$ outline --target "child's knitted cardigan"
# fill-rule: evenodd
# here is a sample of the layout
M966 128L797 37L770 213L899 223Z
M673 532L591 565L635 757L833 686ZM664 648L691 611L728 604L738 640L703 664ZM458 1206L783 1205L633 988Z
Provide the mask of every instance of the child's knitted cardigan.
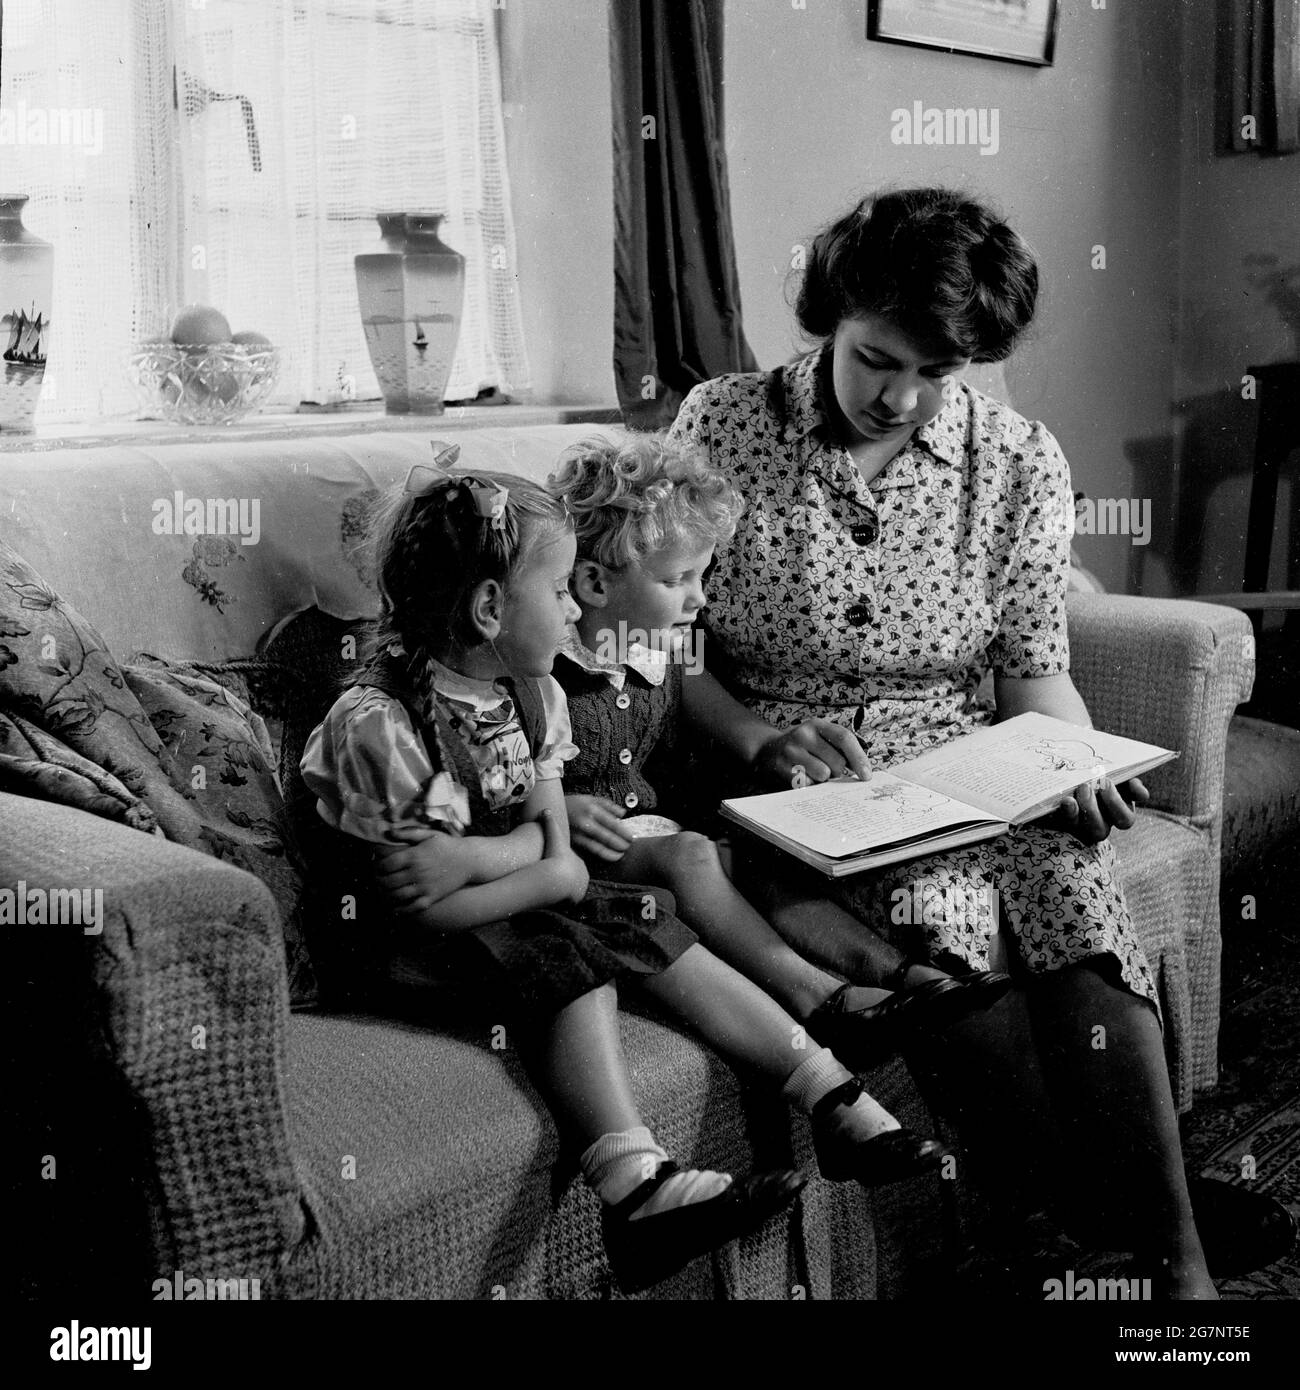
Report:
M656 764L675 742L681 702L682 667L678 662L667 663L663 682L656 686L632 668L625 665L622 689L618 691L606 673L586 671L563 651L556 658L553 674L567 694L573 739L580 754L566 763L563 775L565 794L590 794L612 801L637 814L656 809L660 797L645 772L653 753Z

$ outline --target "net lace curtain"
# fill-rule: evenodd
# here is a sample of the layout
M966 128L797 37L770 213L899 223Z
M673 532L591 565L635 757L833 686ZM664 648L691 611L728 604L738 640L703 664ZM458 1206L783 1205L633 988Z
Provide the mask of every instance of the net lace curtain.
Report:
M491 0L3 0L3 105L102 111L102 148L15 145L3 149L4 191L30 194L24 222L56 246L51 358L39 422L134 414L136 404L123 368L133 346L166 333L174 310L188 301L213 304L240 330L256 330L281 348L284 362L274 402L378 398L358 311L352 256L378 247L377 211L443 211L442 239L467 257L462 329L446 397L467 399L488 386L515 393L527 387Z

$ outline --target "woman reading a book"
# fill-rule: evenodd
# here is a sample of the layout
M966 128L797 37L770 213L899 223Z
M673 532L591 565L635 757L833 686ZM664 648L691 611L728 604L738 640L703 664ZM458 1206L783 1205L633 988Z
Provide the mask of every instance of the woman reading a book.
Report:
M1034 314L1038 272L1028 245L991 211L951 191L925 188L870 197L815 238L798 295L796 317L818 350L777 372L719 377L692 390L671 433L702 448L742 491L747 509L708 582L707 653L725 657L741 706L707 673L682 682L692 717L761 775L765 789L888 767L990 722L1033 711L1089 727L1091 719L1070 678L1065 609L1072 503L1068 466L1051 432L959 380L969 363L1004 360ZM1120 891L1109 831L1131 827L1147 792L1137 780L1079 787L1056 814L998 838L839 881L831 889L861 922L893 934L895 948L828 935L816 913L800 907L829 891L825 878L802 890L803 867L790 858L765 890L769 917L792 942L852 979L904 990L924 979L927 964L957 973L1009 968L1024 986L991 1012L961 1024L929 1058L910 1058L936 1102L960 1124L969 1154L1000 1191L1001 1231L1051 1202L1109 1249L1134 1249L1166 1298L1216 1298L1193 1216L1166 1067L1155 984ZM987 669L993 672L997 714L976 695Z

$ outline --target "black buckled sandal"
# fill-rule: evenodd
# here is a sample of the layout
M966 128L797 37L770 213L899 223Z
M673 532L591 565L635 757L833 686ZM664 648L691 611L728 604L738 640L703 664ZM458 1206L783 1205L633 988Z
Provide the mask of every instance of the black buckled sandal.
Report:
M669 1277L700 1256L754 1231L792 1202L807 1182L806 1174L788 1170L765 1172L734 1180L722 1194L705 1201L681 1206L636 1220L631 1220L668 1178L682 1170L670 1160L619 1203L602 1208L602 1233L608 1260L619 1287L626 1293L641 1292Z
M926 982L918 986L907 986L905 982L908 970L915 966L928 966L932 963L923 956L913 955L905 958L882 982L881 987L897 992L915 995L935 984L955 984L961 986L970 999L981 998L986 1001L975 1007L987 1007L1005 995L1014 982L1010 975L997 971L979 971Z
M900 1051L925 1040L975 1012L985 1010L1002 998L1013 984L1010 976L996 972L982 972L974 975L931 980L915 987L897 990L887 1000L857 1010L847 1007L848 984L841 987L808 1016L808 1031L823 1045L830 1047L845 1065L857 1071L868 1070Z
M1295 1250L1297 1245L1297 1224L1289 1210L1274 1198L1227 1182L1193 1176L1187 1183L1194 1217L1211 1276L1217 1279L1241 1276L1267 1267Z
M841 1105L853 1105L866 1087L856 1076L832 1090L816 1104L811 1115L815 1151L821 1176L831 1181L856 1181L869 1188L926 1175L938 1169L949 1152L937 1139L923 1137L905 1128L884 1132L869 1140L856 1140L843 1131L830 1132L825 1124L830 1113Z

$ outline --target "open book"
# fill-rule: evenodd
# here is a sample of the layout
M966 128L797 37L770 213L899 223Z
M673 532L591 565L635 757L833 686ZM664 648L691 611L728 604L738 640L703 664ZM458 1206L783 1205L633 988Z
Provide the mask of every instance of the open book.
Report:
M785 791L723 801L721 813L752 833L778 845L829 876L838 877L994 837L1052 811L1076 786L1105 777L1120 782L1180 756L1175 752L1032 712L977 730L863 782L848 777Z

